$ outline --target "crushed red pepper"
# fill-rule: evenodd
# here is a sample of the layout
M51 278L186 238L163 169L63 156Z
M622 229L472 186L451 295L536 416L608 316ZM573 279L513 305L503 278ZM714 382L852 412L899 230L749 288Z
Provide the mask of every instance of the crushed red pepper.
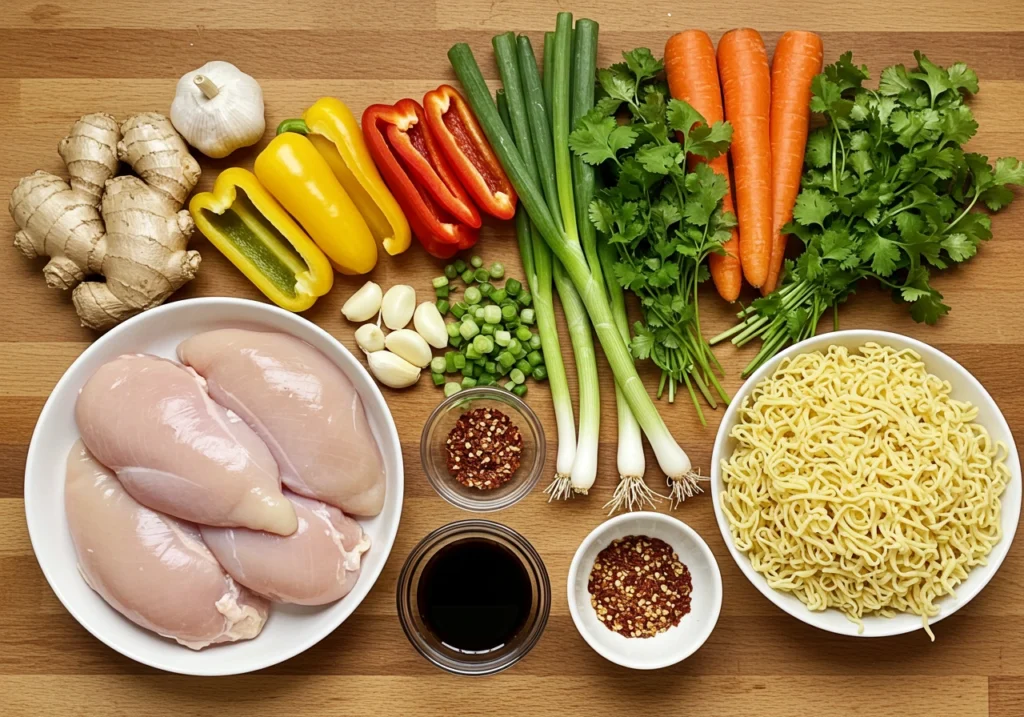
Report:
M461 415L448 435L446 446L448 455L447 466L450 474L464 486L485 490L497 488L510 480L520 466L523 440L520 430L507 415L494 408L478 408Z
M614 541L599 553L589 576L588 587L592 604L600 621L609 629L628 637L652 637L677 625L690 610L692 582L688 568L682 563L670 545L660 539L643 536L627 536Z

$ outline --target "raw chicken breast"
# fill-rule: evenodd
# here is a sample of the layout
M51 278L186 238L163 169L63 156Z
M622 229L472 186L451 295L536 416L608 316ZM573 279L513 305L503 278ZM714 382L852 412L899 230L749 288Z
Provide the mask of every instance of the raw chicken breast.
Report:
M114 470L126 490L143 505L191 522L222 526L238 526L290 535L297 527L294 510L281 492L278 468L268 448L244 422L217 404L208 395L201 377L176 362L148 355L130 355L117 358L100 367L81 390L76 406L76 421L86 446L99 461Z
M278 463L284 485L301 495L323 501L357 516L374 516L382 510L385 493L385 476L381 455L368 423L360 397L351 382L335 364L309 344L285 334L226 329L199 334L183 342L177 350L181 360L207 379L210 396L242 418L266 442Z
M68 458L65 488L65 510L79 562L79 570L90 587L119 612L137 624L195 650L213 644L254 638L261 631L270 611L267 601L241 586L225 573L205 544L196 526L141 506L124 489L111 472L95 460L80 441L74 445Z
M251 589L276 601L308 605L321 605L338 600L351 590L359 576L361 555L370 547L370 541L358 523L345 515L336 507L286 491L285 495L294 505L300 527L291 536L283 537L264 532L235 528L217 528L201 526L202 535L213 554L235 580Z

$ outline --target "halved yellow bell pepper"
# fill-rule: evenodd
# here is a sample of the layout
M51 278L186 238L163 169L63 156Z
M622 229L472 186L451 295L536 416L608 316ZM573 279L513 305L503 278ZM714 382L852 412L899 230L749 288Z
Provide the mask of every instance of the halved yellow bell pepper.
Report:
M376 238L381 242L389 255L401 254L409 247L411 240L410 226L399 205L383 181L370 155L358 123L346 105L336 98L326 97L319 100L306 110L301 120L286 120L279 125L277 132L295 132L307 135L316 149L326 160L337 178L354 202Z
M283 133L274 138L255 160L254 171L260 182L302 226L307 233L326 255L337 270L344 274L364 274L373 269L377 259L377 246L369 227L349 195L337 179L326 161L307 137L294 133Z
M224 255L275 304L290 311L298 312L306 310L321 296L327 293L333 285L333 271L327 258L285 210L247 169L231 168L219 174L212 191L194 195L189 204L189 210L198 228L210 241Z

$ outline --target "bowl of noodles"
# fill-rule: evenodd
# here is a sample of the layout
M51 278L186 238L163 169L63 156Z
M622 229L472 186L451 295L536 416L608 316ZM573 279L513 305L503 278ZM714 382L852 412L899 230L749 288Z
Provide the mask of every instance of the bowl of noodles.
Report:
M718 524L732 557L751 583L781 609L808 624L839 634L879 638L923 629L934 639L932 626L970 601L993 577L1010 549L1021 511L1021 469L1013 437L997 404L973 375L950 357L922 342L890 332L851 330L820 335L792 346L761 366L741 388L723 418L712 453L711 488Z

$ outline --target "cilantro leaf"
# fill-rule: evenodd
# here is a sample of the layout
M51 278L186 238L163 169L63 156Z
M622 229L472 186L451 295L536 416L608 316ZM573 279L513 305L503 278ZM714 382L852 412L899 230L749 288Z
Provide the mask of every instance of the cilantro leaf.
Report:
M619 98L608 96L597 99L593 112L599 115L606 116L610 116L614 115L622 104L623 100Z
M972 94L976 94L979 90L977 74L964 63L955 63L948 68L948 77L954 89L958 90L965 89Z
M622 55L628 68L636 78L638 84L649 78L653 77L659 73L663 68L662 61L655 58L648 48L637 48L628 52L623 52Z
M793 209L793 217L795 221L804 226L817 225L824 228L825 222L829 215L836 211L836 204L818 190L804 190L798 196Z
M965 261L974 256L977 250L977 243L970 240L967 235L959 232L955 232L944 237L941 243L941 247L946 251L952 261L958 263Z
M831 162L832 156L832 138L830 129L823 127L815 130L809 135L805 153L805 161L810 167L820 168L828 166Z
M1024 185L1024 162L1011 157L1005 157L997 160L995 165L995 169L993 175L993 181L999 185L1013 184L1018 185Z
M880 77L879 90L880 94L888 96L898 96L914 90L913 85L905 66L901 64L897 64L883 70Z
M943 92L953 89L953 84L948 73L930 61L919 51L915 51L914 55L918 62L918 71L908 74L913 79L922 81L928 86L932 104Z
M597 74L598 81L608 97L623 101L633 101L636 92L637 84L634 77L625 65L620 64L599 70Z
M695 109L689 104L681 100L673 99L668 102L667 109L667 121L669 128L686 135L696 123L706 124L705 118Z
M897 262L901 255L900 247L893 241L883 237L877 233L871 233L864 241L861 248L861 258L864 262L870 261L870 266L872 271L882 277L888 277L895 271Z
M852 51L847 51L841 55L838 61L826 67L823 72L831 82L838 86L841 92L855 88L860 88L864 80L868 79L867 67L863 65L859 66L855 65L852 60Z
M914 301L911 305L911 315L914 320L920 323L925 323L929 325L934 325L943 316L949 313L950 307L942 302L942 295L937 291L933 290L926 295Z
M588 216L598 232L605 234L610 234L613 230L613 226L614 218L612 210L607 201L600 199L595 199L591 203L588 209Z
M659 145L651 143L637 150L636 158L644 170L656 174L665 175L682 163L683 157L683 151L681 145L674 143Z
M630 342L630 352L634 359L640 360L644 360L650 357L651 352L655 345L655 338L654 333L647 328L643 323L638 321L634 323L633 330L634 335Z
M717 122L709 127L704 123L693 127L687 136L686 148L687 152L709 159L719 156L725 153L729 147L732 137L733 127L727 122Z
M569 135L569 147L585 162L595 166L609 160L617 159L617 153L632 146L637 137L636 130L628 125L619 125L612 116L596 119L589 114L581 119L578 127Z

